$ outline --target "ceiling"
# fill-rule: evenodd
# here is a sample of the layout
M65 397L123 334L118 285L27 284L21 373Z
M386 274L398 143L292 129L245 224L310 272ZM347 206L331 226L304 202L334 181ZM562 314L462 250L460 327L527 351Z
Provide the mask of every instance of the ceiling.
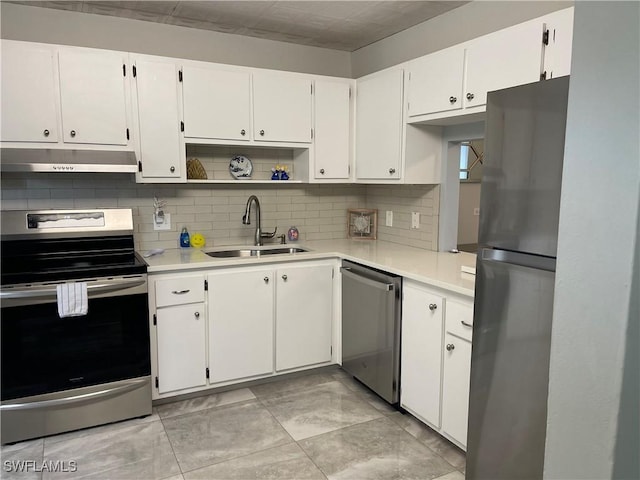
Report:
M120 17L280 41L347 51L353 51L401 31L467 3L469 1L442 1L400 0L370 1L366 0L336 1L329 0L323 1L268 0L258 1L233 0L191 1L21 1L5 0L5 2L41 7Z

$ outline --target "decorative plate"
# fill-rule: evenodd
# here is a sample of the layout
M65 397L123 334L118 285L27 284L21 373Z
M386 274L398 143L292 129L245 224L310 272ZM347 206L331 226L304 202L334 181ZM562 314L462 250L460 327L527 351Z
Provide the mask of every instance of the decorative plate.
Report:
M229 170L232 176L237 179L249 179L252 173L253 167L251 160L245 156L239 155L232 158L229 165Z
M377 210L373 209L348 209L347 227L348 229L348 238L353 239L366 239L375 240L377 232Z

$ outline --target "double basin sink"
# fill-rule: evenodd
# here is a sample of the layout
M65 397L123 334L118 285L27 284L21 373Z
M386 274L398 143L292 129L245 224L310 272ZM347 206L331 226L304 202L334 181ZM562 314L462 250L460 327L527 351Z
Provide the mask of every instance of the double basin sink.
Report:
M296 247L263 248L254 247L254 248L246 247L248 248L213 251L205 252L208 255L215 258L226 258L249 257L258 257L270 255L283 255L307 252L309 251L307 249Z

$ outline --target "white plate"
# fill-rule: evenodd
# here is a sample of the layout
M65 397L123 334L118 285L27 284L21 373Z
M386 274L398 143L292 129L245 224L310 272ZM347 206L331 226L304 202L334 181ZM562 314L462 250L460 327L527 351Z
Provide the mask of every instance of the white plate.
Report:
M242 155L239 155L232 158L229 165L229 170L232 176L237 179L249 179L252 173L253 167L252 163L250 159Z

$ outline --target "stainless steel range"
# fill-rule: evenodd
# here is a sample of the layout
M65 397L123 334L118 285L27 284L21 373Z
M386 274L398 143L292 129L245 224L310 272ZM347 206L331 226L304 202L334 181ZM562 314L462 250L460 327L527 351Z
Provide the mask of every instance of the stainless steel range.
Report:
M130 209L92 210L6 211L1 214L2 235L0 304L1 308L1 444L152 414L146 265L134 250L132 213ZM69 305L68 291L78 293L75 304Z

